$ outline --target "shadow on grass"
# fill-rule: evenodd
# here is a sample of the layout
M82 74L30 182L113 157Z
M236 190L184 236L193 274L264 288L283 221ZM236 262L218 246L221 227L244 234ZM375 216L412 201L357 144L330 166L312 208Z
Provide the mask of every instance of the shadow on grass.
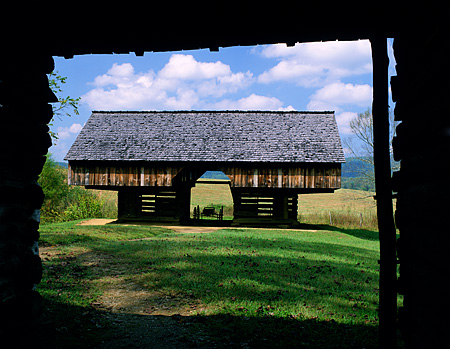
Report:
M324 321L289 318L278 318L267 316L254 317L225 315L204 316L200 315L187 316L177 315L168 316L119 313L89 309L83 307L69 306L47 300L44 320L38 328L35 339L42 348L171 348L329 348L377 348L377 328L373 326L357 325L345 325L332 321Z
M379 235L378 231L363 229L347 228L343 228L332 226L328 224L313 224L301 223L297 229L312 230L323 230L340 232L344 234L350 235L355 237L367 240L375 241L379 241Z
M276 225L266 225L268 226L261 225L256 227L263 229L283 229L290 230L288 229L299 230L315 230L334 231L339 232L359 238L372 241L379 241L379 236L378 231L365 229L347 228L342 228L326 224L316 224L300 223L299 225L292 227L288 227ZM179 226L189 225L207 227L209 226L214 227L232 227L232 220L214 220L212 219L196 220L192 219ZM139 226L172 226L178 224L171 223L144 221L136 221L132 222L128 221L120 221L118 220L107 224L109 225L132 224ZM246 226L239 226L245 230ZM253 227L249 225L248 228Z
M94 238L83 241L90 251L75 255L67 252L58 254L44 262L44 279L40 286L42 294L46 294L46 314L41 336L48 344L45 348L123 348L127 347L150 348L283 348L376 347L377 329L369 312L367 319L373 323L339 322L339 316L353 317L360 308L368 310L374 308L373 299L377 291L373 289L377 273L374 263L376 251L359 244L355 246L338 245L334 242L298 241L292 238L287 229L276 240L254 231L232 233L222 236L214 234L187 235L183 238L165 236L160 239L137 241L101 241ZM217 312L230 312L226 315L163 316L116 313L109 308L100 308L84 298L91 281L106 275L136 281L138 286L148 289L150 295L144 300L149 307L159 302L160 293L152 291L156 280L167 292L172 291L184 298L197 299L204 303L217 303L234 298L228 310L220 308ZM302 310L323 307L322 300L330 304L323 312L335 311L337 321L330 317L320 321L311 315L303 315ZM308 225L309 230L344 231L328 226ZM138 228L125 228L121 233L130 236L140 233ZM294 307L295 311L289 311L290 316L277 310L280 305ZM104 232L96 231L94 237L102 233L106 237L115 231L108 229ZM98 253L97 258L86 259L88 253ZM78 298L83 306L69 305ZM308 232L312 235L302 234L303 238L319 234ZM270 310L259 309L271 305Z

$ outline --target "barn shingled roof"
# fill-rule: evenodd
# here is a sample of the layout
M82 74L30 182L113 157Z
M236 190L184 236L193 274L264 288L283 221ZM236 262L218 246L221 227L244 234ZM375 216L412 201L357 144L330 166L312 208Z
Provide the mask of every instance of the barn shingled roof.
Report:
M143 112L127 111L94 111L75 141L66 156L65 160L128 161L175 161L262 162L312 162L341 163L345 160L336 122L334 112L260 111L147 111Z

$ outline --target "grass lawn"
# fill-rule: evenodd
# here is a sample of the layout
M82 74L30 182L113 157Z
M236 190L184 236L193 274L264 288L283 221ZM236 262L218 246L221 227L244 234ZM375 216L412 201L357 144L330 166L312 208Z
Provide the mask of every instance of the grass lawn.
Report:
M41 225L41 254L44 266L44 279L37 288L47 302L49 315L55 320L66 318L59 341L78 337L91 342L114 335L108 331L108 316L113 310L105 306L112 289L128 290L131 300L135 294L136 304L123 306L122 312L132 309L137 314L155 316L179 316L187 327L189 337L201 339L204 347L217 347L217 343L234 347L373 347L377 347L379 246L376 232L352 230L319 230L315 231L248 229L224 229L209 233L176 233L170 229L147 226L108 225L104 226L78 226L73 222ZM67 308L74 315L67 321Z

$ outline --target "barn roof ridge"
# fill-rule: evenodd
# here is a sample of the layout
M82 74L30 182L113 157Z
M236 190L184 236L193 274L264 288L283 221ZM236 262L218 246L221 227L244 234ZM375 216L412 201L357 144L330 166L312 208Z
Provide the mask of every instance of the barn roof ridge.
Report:
M286 110L233 110L228 110L115 110L93 110L92 113L117 114L128 114L132 113L139 114L147 114L151 113L155 114L160 113L172 113L177 114L190 113L194 114L195 113L238 113L242 114L251 113L272 113L287 114L291 113L296 114L334 114L335 111L326 110L322 111L308 111Z
M116 161L183 162L228 162L291 163L341 163L345 160L334 112L260 111L193 111L94 111L68 152L65 159L71 161Z

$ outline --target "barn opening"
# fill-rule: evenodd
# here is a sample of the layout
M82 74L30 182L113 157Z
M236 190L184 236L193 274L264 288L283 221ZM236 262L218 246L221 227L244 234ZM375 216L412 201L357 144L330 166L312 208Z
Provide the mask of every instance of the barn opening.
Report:
M194 223L199 223L205 220L209 221L214 220L214 224L219 223L222 225L228 225L233 219L233 201L231 193L231 179L219 170L206 170L203 174L195 183L195 185L191 190L191 217Z

